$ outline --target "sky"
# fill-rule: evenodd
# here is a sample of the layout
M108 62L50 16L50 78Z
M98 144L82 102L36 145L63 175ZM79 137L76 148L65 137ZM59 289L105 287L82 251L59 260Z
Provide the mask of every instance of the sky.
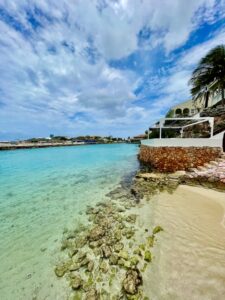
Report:
M192 72L201 57L216 45L225 43L225 0L56 0L0 0L0 140L10 140L34 137L45 137L51 134L71 136L86 135L109 135L125 137L141 134L168 111L174 105L190 98L190 88L188 82Z

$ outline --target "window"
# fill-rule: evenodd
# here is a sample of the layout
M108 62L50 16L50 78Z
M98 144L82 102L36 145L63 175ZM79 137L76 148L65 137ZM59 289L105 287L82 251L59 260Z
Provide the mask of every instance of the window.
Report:
M189 116L189 108L184 108L183 111L183 115L185 116Z
M175 112L176 115L181 115L182 114L182 110L179 108L177 108Z

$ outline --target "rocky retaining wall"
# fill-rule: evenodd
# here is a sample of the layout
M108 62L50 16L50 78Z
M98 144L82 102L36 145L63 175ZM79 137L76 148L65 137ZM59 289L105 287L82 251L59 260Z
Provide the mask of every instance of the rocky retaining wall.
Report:
M140 150L139 157L140 162L147 166L160 172L174 172L180 170L187 170L190 168L195 168L199 166L203 166L204 164L214 160L219 157L220 157L222 153L220 148L206 147L159 147L141 146Z

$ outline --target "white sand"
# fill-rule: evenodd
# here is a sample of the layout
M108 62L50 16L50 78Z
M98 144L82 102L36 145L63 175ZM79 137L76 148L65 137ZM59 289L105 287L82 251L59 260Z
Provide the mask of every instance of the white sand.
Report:
M157 241L153 249L154 259L150 267L146 271L144 277L144 286L145 294L152 299L205 299L212 299L219 300L225 299L225 220L224 216L225 208L225 193L210 190L197 187L181 186L172 194L162 193L157 195L148 203L140 205L139 213L141 214L140 225L151 229L157 225L161 225L166 231L158 233Z

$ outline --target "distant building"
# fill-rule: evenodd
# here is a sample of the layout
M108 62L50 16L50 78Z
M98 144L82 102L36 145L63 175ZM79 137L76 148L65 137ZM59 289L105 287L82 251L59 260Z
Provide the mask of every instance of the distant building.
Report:
M191 117L197 114L207 108L214 106L216 106L221 103L222 99L221 92L216 86L217 83L214 80L214 82L210 84L207 88L206 92L196 98L195 100L191 99L184 102L179 103L179 104L172 107L167 115L167 116L171 118L182 117Z
M130 142L133 143L140 143L141 141L142 140L147 138L147 135L143 134L135 136L131 138L130 137Z
M174 118L179 117L188 117L193 116L197 114L202 110L201 108L201 104L197 102L195 102L191 99L174 106L170 109L170 111L168 117Z

